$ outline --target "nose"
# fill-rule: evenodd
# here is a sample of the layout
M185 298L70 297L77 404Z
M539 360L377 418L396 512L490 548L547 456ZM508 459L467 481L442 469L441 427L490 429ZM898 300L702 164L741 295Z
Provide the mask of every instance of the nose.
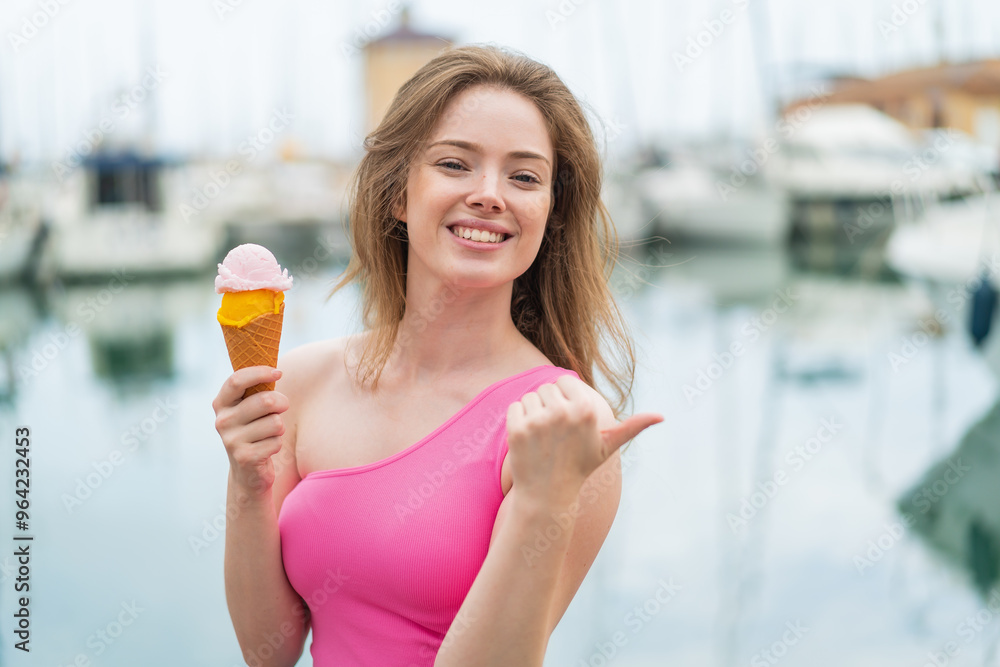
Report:
M505 211L505 203L499 191L498 182L500 176L482 173L476 181L466 200L467 205L475 209L488 213L501 213Z

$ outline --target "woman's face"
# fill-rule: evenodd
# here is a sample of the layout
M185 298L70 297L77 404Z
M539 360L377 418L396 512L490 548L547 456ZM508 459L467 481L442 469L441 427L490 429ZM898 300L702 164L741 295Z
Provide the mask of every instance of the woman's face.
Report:
M530 267L540 246L551 203L554 151L543 116L532 101L516 93L478 85L461 92L451 102L413 162L408 175L405 210L397 217L406 224L409 242L408 275L430 272L451 285L469 287L490 287L511 282Z

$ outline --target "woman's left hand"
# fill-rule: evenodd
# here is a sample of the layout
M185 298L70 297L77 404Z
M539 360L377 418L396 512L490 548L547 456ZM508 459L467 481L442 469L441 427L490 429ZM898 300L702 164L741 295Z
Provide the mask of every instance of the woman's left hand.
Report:
M598 408L590 387L576 377L564 375L552 383L542 385L509 406L506 423L513 484L519 495L547 506L566 506L575 501L586 479L616 451L646 428L664 420L658 413L639 413L602 430L598 429Z

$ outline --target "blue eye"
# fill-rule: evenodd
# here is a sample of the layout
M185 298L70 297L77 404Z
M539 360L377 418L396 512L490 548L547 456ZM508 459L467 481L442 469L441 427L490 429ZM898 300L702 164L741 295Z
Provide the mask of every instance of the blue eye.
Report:
M540 181L532 175L528 174L518 174L513 177L516 179L523 177L527 178L529 180L523 180L520 182L527 183L539 183Z
M445 161L438 164L438 166L441 166L451 170L459 170L463 168L462 164L456 161Z

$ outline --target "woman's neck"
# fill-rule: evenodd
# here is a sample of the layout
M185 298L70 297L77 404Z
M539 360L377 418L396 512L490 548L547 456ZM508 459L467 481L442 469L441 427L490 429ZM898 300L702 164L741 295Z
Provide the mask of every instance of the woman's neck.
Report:
M423 383L451 375L473 373L496 365L496 359L513 355L530 345L514 324L510 314L511 284L489 289L450 286L440 283L428 289L408 289L406 307L389 364L396 378L404 382Z

